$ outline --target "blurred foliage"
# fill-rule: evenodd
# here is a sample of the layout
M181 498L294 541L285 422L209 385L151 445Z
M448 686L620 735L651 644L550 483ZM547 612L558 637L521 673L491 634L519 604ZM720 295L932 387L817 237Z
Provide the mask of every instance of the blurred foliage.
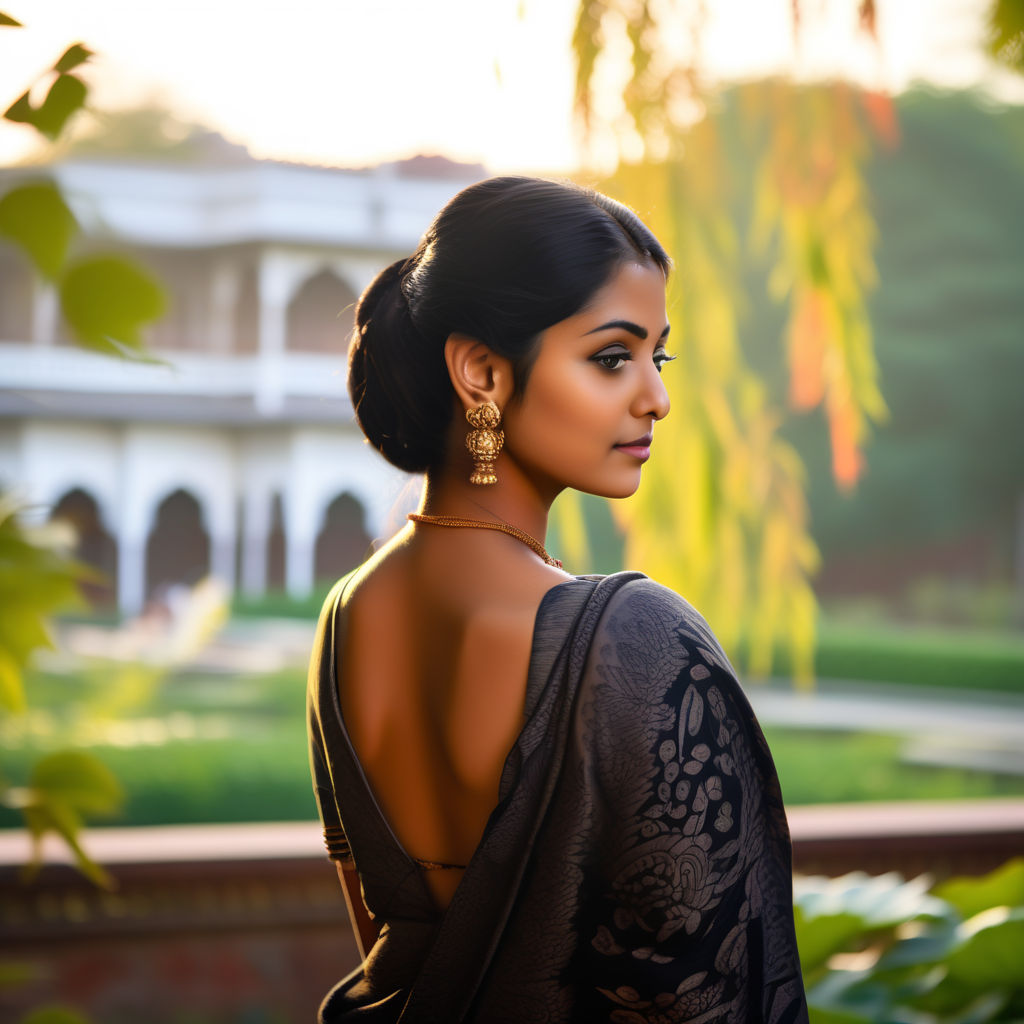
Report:
M739 105L756 132L755 145L765 150L755 181L752 241L755 252L774 253L767 289L773 300L790 305L785 335L789 373L789 407L800 412L823 406L831 438L833 474L842 489L853 487L863 472L862 454L869 421L880 422L888 415L880 390L866 303L866 293L878 283L872 253L876 232L861 170L868 147L866 127L873 119L887 137L893 134L891 101L857 93L843 84L799 88L777 81L741 91Z
M77 228L74 218L58 189L49 182L38 182L12 189L0 198L0 234L19 246L41 276L51 281L57 278L66 260L69 247Z
M66 50L47 74L51 81L45 97L36 107L32 105L30 87L8 107L3 116L8 121L30 125L52 141L61 133L68 121L84 104L87 93L86 84L72 72L88 61L93 53L80 44L74 44Z
M1017 72L1024 72L1024 0L994 0L989 17L988 52L1000 63Z
M656 458L645 470L645 486L619 512L627 532L627 557L696 601L730 650L743 638L751 675L768 675L777 643L784 643L798 683L812 679L816 604L809 580L820 562L809 528L803 465L794 448L778 434L783 415L741 350L739 320L745 301L742 288L742 247L732 212L737 179L725 149L715 99L699 79L699 9L678 2L661 5L625 0L580 0L574 41L577 60L576 109L587 136L599 142L599 125L624 159L603 186L638 210L676 260L668 291L674 338L682 359L666 375L674 413L657 431L674 458ZM757 168L753 188L752 244L771 259L768 288L790 311L782 336L789 366L791 406L802 409L823 405L828 416L834 478L846 490L858 481L869 424L885 418L866 307L866 294L876 281L872 253L875 228L866 204L862 170L872 123L893 131L891 107L883 96L864 100L845 85L796 86L778 82L743 90L741 103L747 130L745 162ZM685 30L695 38L694 53L680 57L678 41ZM610 81L621 85L621 104L607 109ZM861 10L863 25L874 31L873 6Z
M777 638L786 644L796 680L805 683L811 679L815 604L809 578L819 559L809 533L801 465L795 451L777 435L779 416L769 405L763 382L748 367L738 341L738 319L742 301L737 289L735 267L739 244L733 225L715 192L727 170L721 161L716 127L706 120L689 132L688 160L619 168L611 188L617 196L640 210L676 260L668 300L679 359L665 374L674 412L657 430L661 455L645 467L644 485L633 499L616 505L617 516L626 530L626 557L696 603L730 651L746 640L748 674L767 676Z
M143 269L119 257L96 255L71 256L77 232L76 219L58 188L47 180L20 181L0 197L0 236L20 250L43 280L59 292L63 316L83 346L141 357L145 355L139 327L159 315L164 305L163 290ZM6 714L25 717L28 709L22 671L37 648L52 646L48 622L53 613L77 601L79 585L96 576L69 556L69 536L57 526L31 527L22 520L16 500L0 491L0 647L0 706ZM120 806L123 793L113 774L93 755L78 749L48 752L29 767L24 786L0 776L0 803L19 812L34 843L28 876L39 866L43 838L50 832L60 836L73 853L78 868L99 885L112 885L111 877L87 855L80 842L83 814L110 814ZM6 109L5 120L30 126L49 140L55 139L84 104L88 89L76 72L92 57L91 51L77 43L67 48L38 85L48 85L42 102L32 104L32 85ZM41 1009L36 1015L41 1020L71 1020L65 1011ZM0 27L19 28L20 24L10 16L0 15Z
M52 646L48 624L51 614L78 599L78 586L92 574L68 555L66 540L53 527L32 529L22 522L11 496L0 491L0 606L5 610L0 619L0 707L6 715L24 716L27 706L22 672L30 656L37 647ZM83 812L110 813L119 806L122 794L116 779L92 753L68 750L45 755L32 764L26 786L16 786L0 771L0 805L18 810L32 840L32 856L24 876L29 879L41 863L42 840L50 831L60 836L71 850L78 868L98 885L110 887L113 879L87 854L80 842ZM60 192L47 181L18 186L0 197L0 235L18 246L44 280L58 282L77 225ZM91 56L84 47L75 44L54 65L55 78L42 104L33 108L28 91L6 110L5 119L30 125L52 140L84 101L87 90L79 78L69 73ZM51 1005L39 1007L22 1017L21 1024L88 1024L74 1009ZM0 964L0 985L13 986L31 979L33 972L18 964ZM0 11L0 27L21 27L19 22Z
M1018 382L1024 377L1024 297L1020 269L1024 262L1024 190L1024 108L996 106L979 95L916 89L899 96L897 104L902 140L898 151L881 150L866 174L881 232L876 256L884 285L870 302L880 362L893 415L872 451L870 470L859 484L856 503L837 495L827 478L829 455L819 414L791 418L783 430L805 458L816 537L828 561L862 561L867 553L882 570L907 550L948 545L965 536L986 537L986 548L975 557L978 574L1011 583L1017 512L1024 478L1021 448L1010 440L1024 435L1024 411ZM751 305L751 358L768 375L773 354L770 333L780 318L764 299Z
M124 356L137 355L143 353L142 326L160 317L165 310L166 302L163 290L154 278L133 261L118 255L108 255L80 260L68 267L60 283L59 291L62 313L83 346Z
M69 258L68 253L78 232L77 222L58 188L49 180L37 179L15 186L0 197L0 238L5 238L25 255L39 274L56 287L62 315L79 345L99 351L147 361L152 359L145 350L141 328L162 316L167 304L164 289L143 266L120 255L96 253Z
M43 178L21 181L0 197L0 237L17 247L31 263L37 272L57 289L62 315L77 341L87 348L137 358L148 358L140 329L161 316L167 305L163 288L142 266L119 255L92 253L70 257L78 229L73 213L56 185ZM87 94L86 84L74 73L90 59L93 53L79 43L68 48L43 78L43 83L52 78L44 99L33 107L30 87L3 113L6 120L31 126L50 141L55 140L84 105ZM18 26L9 17L4 24Z
M40 867L42 842L48 832L58 834L72 851L78 868L98 885L112 886L113 879L86 854L79 841L85 815L117 815L138 795L138 778L146 778L155 763L156 787L143 793L142 800L160 805L164 798L172 808L181 804L178 782L163 760L125 758L121 746L126 735L143 735L165 737L182 728L172 712L166 724L151 715L160 706L162 685L173 673L194 659L226 621L228 605L223 585L209 578L198 583L180 604L174 622L158 636L143 634L147 662L122 662L107 658L74 658L72 674L56 697L37 672L30 675L34 683L33 701L27 702L20 674L30 656L50 640L45 617L74 597L82 568L45 542L56 532L52 527L28 531L11 515L0 530L0 598L12 612L0 619L0 656L12 651L22 659L4 682L8 708L19 712L0 723L6 765L0 783L0 804L19 814L33 840L33 856L24 876L31 878ZM221 807L232 800L222 786L238 788L241 770L228 759L215 768ZM288 743L294 746L303 787L308 790L308 769L303 752L301 718L297 735L288 734ZM257 758L239 759L257 779L267 752L257 745ZM252 801L239 803L243 817L266 795L258 787ZM132 779L127 795L117 777L128 768ZM284 751L275 746L274 757L280 759ZM137 722L142 711L152 717ZM103 748L102 761L92 752ZM226 820L243 820L229 812ZM20 648L8 639L20 637ZM185 759L193 765L194 750ZM288 797L295 801L294 786Z
M46 756L34 763L28 787L8 787L3 795L4 803L20 810L33 840L33 858L24 873L26 880L33 878L42 864L42 839L51 832L60 836L72 851L78 868L97 885L107 888L114 888L113 878L85 852L79 840L85 814L111 814L120 808L123 795L120 784L108 768L91 753L66 749Z
M0 606L5 610L0 619L0 706L6 714L25 715L28 706L22 674L33 652L40 647L53 647L48 621L54 612L79 601L78 585L94 574L67 555L68 533L53 525L32 528L23 523L11 498L0 493ZM33 866L38 866L42 840L49 831L60 835L71 849L80 870L99 884L109 884L109 877L83 850L78 840L83 812L111 813L120 805L120 789L107 768L91 753L64 751L45 756L30 768L27 785L20 787L0 773L0 803L20 812L33 840Z
M33 650L42 646L53 646L47 620L54 610L74 603L78 598L78 585L91 571L70 559L67 550L71 537L59 525L31 528L21 521L16 504L9 495L0 494L0 605L5 609L0 619L0 707L8 711L20 712L27 706L21 674Z
M831 880L816 877L795 880L796 932L813 1024L973 1024L1018 1021L1024 1017L1024 978L1019 957L1024 946L1024 859L1015 859L983 878L954 878L929 890L926 878L907 882L893 874L872 878L858 873Z

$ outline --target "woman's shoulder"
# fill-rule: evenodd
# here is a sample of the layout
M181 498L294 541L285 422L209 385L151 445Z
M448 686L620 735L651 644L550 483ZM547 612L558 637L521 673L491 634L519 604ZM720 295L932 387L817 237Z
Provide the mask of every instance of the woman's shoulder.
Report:
M321 610L321 623L334 620L337 615L350 622L365 614L372 617L388 610L409 590L406 582L408 554L402 537L396 537L380 548L336 581L328 593Z
M604 760L617 765L642 764L651 751L693 749L702 752L688 769L696 772L707 750L729 755L726 762L770 765L770 756L752 708L733 667L704 617L683 596L647 577L628 580L615 591L595 631L582 681L581 724ZM633 777L624 767L621 778Z
M613 600L614 603L634 610L640 606L665 610L669 612L685 612L700 619L699 613L685 598L675 591L642 573L633 571L625 571L604 578L608 580L622 579L622 581Z
M609 601L598 627L595 639L597 645L622 646L640 656L645 653L650 660L696 660L735 678L735 672L708 622L694 606L676 591L644 575L634 575L619 586Z

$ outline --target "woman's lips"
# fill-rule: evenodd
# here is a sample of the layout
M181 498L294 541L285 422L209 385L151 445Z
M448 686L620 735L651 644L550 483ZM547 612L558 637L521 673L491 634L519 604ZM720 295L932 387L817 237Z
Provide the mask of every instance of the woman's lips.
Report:
M647 434L642 437L632 441L615 445L615 448L643 461L646 461L650 456L650 447L653 439L651 434Z

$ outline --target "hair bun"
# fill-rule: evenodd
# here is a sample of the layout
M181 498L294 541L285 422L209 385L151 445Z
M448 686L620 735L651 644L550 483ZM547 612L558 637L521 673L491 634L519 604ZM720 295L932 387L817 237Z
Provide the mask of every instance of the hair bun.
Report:
M394 466L408 472L424 472L439 463L443 452L442 440L451 411L451 387L443 357L443 345L430 345L413 324L402 288L403 273L409 261L402 258L382 270L363 293L356 308L355 323L349 349L348 386L357 422L371 444Z

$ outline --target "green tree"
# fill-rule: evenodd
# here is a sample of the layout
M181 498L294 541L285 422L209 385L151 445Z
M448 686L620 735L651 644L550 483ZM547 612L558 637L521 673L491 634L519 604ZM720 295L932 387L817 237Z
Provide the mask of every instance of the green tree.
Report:
M141 326L160 315L166 302L161 286L139 266L116 253L75 254L78 225L58 187L45 177L31 174L0 196L0 237L20 251L43 280L58 293L62 315L81 346L133 359L149 359L142 340ZM78 599L78 585L90 577L90 571L69 557L67 538L52 527L34 527L26 523L12 494L0 491L0 644L0 710L7 715L23 714L27 704L23 672L35 650L52 644L49 621L53 614ZM111 813L120 802L122 789L101 761L83 751L65 750L46 755L33 766L27 779L19 783L0 774L0 800L21 812L34 842L33 868L38 866L41 841L47 833L58 833L73 851L78 867L98 884L111 884L108 874L87 855L80 842L83 813ZM31 126L49 141L57 138L85 101L88 89L78 73L93 54L77 42L68 48L47 73L48 85L44 99L34 106L28 89L4 113L6 120ZM18 21L0 12L0 28L20 28Z

